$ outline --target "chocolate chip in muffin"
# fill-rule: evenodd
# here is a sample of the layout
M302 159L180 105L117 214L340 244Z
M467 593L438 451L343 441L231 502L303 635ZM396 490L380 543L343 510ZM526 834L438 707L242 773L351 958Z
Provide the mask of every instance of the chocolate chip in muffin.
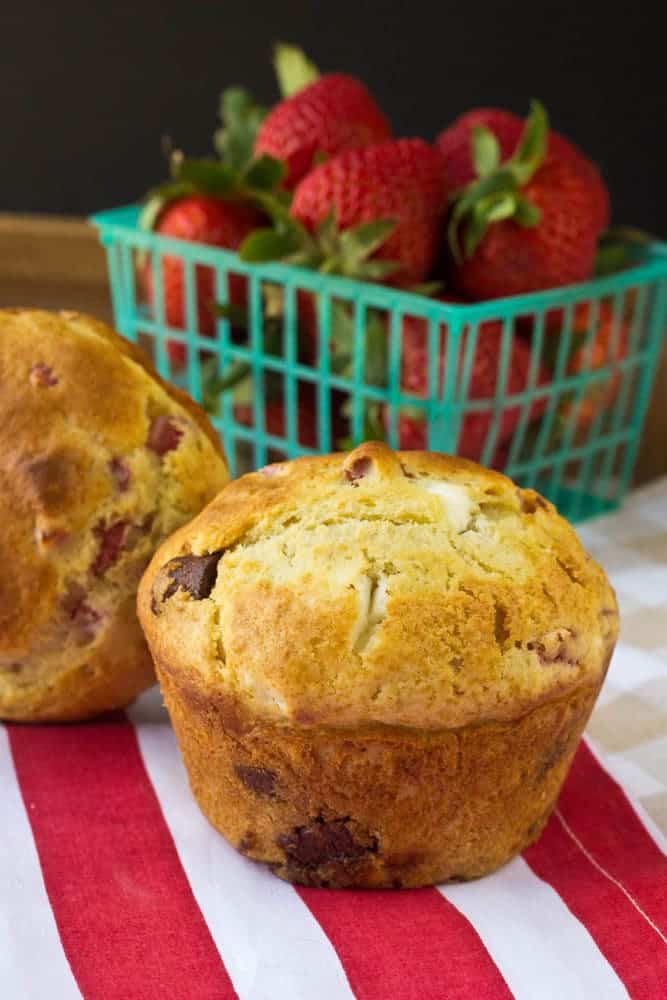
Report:
M235 768L236 773L246 787L257 794L271 797L275 796L276 775L273 771L263 768L237 764Z
M168 586L161 597L163 601L170 599L180 588L186 591L196 600L201 600L209 596L215 584L218 564L223 554L223 549L201 556L190 555L177 557L169 561L163 568L172 582Z
M256 837L253 831L247 830L238 845L238 849L241 853L245 854L252 850L256 847Z
M285 851L289 864L301 869L313 869L332 863L347 863L357 861L371 853L377 853L378 847L377 838L367 834L357 841L349 827L349 818L337 820L325 821L322 817L318 817L308 825L293 828L290 832L279 836L275 842Z

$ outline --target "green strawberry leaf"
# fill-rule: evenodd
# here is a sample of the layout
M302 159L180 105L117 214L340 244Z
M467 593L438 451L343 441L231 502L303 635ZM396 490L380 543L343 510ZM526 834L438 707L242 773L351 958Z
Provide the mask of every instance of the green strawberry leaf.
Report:
M339 240L341 255L353 268L358 262L364 261L385 243L396 227L396 221L386 219L372 221L346 230L340 233Z
M478 177L483 178L494 172L500 163L500 149L497 138L488 128L481 126L475 126L472 131L472 148L474 169Z
M373 311L368 312L365 336L365 381L371 385L382 386L386 385L388 368L388 351L389 343L387 335L386 325L381 315Z
M252 162L247 169L244 175L244 179L247 186L260 191L269 192L278 187L284 177L286 168L284 163L267 155L263 155Z
M515 174L510 167L503 165L496 172L473 182L459 194L455 192L452 199L456 207L463 205L465 211L481 199L494 194L518 191L518 184Z
M463 225L472 224L473 232L468 240L464 235L463 247L467 257L466 246L476 248L490 220L486 219L486 209L493 204L496 196L505 196L515 194L518 189L516 178L511 170L501 167L494 173L480 180L472 182L454 201L448 228L448 241L451 252L455 260L460 263L462 257L460 244L459 229Z
M343 450L350 450L363 441L375 440L384 442L386 435L383 419L383 409L381 404L371 401L364 401L364 407L361 440L355 440L351 434L337 441L337 447ZM350 420L352 419L352 403L345 403L341 409L342 414Z
M175 180L181 182L189 182L198 192L216 197L227 198L236 195L239 189L239 175L232 167L213 159L196 159L174 158L172 162L172 168Z
M540 208L524 197L519 197L516 201L516 207L512 217L520 225L526 227L534 227L540 222L542 214Z
M294 227L294 223L289 214L290 201L291 199L289 193L277 189L270 192L254 189L249 189L246 196L260 207L278 229L283 229L291 226Z
M298 239L293 229L282 230L266 228L260 228L252 232L243 242L238 250L240 258L247 262L264 262L282 259L295 252L298 248Z
M526 121L522 135L515 152L508 162L512 167L520 184L525 184L532 176L544 159L548 140L549 126L548 115L543 105L538 100L532 100L529 116Z
M596 277L603 277L624 270L628 264L629 258L628 248L626 244L618 243L620 244L600 245L596 253L594 273Z
M388 260L370 260L359 263L348 276L360 280L382 282L399 270L401 265L397 262Z
M443 289L443 282L439 281L431 281L427 282L417 283L406 288L406 291L412 294L419 295L430 298L435 296Z
M529 181L542 162L546 151L549 131L548 115L539 101L531 101L531 109L515 153L503 163L498 163L498 145L490 130L476 127L471 136L472 154L477 177L461 190L454 191L450 197L452 208L447 232L449 249L455 262L460 264L463 258L472 256L484 235L488 226L507 219L512 219L522 226L536 226L540 220L539 210L520 195L521 188Z
M385 430L384 423L382 418L383 412L381 405L377 403L367 403L366 409L365 420L364 435L366 440L372 440L385 441Z
M515 193L502 194L502 193L498 195L489 196L488 202L484 205L484 215L487 225L492 222L514 217L517 210L517 197ZM526 205L530 204L526 201Z
M377 220L342 232L338 230L334 209L319 223L314 235L289 215L289 203L278 198L278 192L262 194L254 193L254 198L263 206L274 222L274 227L256 230L248 236L239 249L240 258L249 262L280 260L294 265L318 270L323 273L340 275L361 280L382 281L401 268L397 261L368 259L386 240L395 227L395 222L388 220Z
M226 374L222 375L218 369L218 358L212 357L202 362L201 371L202 405L206 412L213 416L219 415L221 394L225 390ZM246 372L246 376L240 378L226 390L232 391L234 402L242 405L252 402L252 380Z
M241 174L245 172L251 164L257 132L267 112L265 108L255 102L251 95L244 88L235 87L224 90L220 99L220 118L223 125L214 134L214 147L225 163Z
M214 394L218 396L224 392L232 388L249 375L252 370L251 365L247 362L239 360L234 360L228 365L223 374L219 374L216 378L212 378L207 385L207 393L209 396Z
M595 269L595 275L599 277L614 273L623 270L635 262L643 247L657 239L647 232L632 227L616 226L611 228L601 236L596 256Z
M463 249L465 257L470 259L484 235L488 226L489 219L486 214L485 207L483 202L478 202L473 208L470 217L464 230L463 243Z
M252 367L247 361L236 359L232 360L223 372L219 373L217 357L204 362L202 369L202 397L204 408L215 416L219 411L219 399L222 393L234 390L234 403L250 402L252 398ZM282 320L269 319L264 321L264 339L263 350L265 354L280 356L282 347ZM227 310L227 306L216 306L216 310L221 316ZM243 399L237 395L237 387L242 386Z
M282 97L288 98L319 78L320 74L315 64L308 59L299 47L278 42L274 47L273 63Z
M213 307L214 314L220 317L227 319L231 325L240 329L247 329L248 325L248 313L246 308L232 303L216 303Z
M338 235L335 208L332 208L325 218L318 225L316 231L316 238L321 248L323 257L328 257L335 254Z
M366 323L363 340L364 361L363 376L367 385L386 386L388 359L388 342L386 322L382 315L374 310L368 310L366 317ZM332 354L332 371L345 378L352 378L354 374L354 343L355 325L352 311L346 304L336 301L332 304L331 315L331 332L330 343Z

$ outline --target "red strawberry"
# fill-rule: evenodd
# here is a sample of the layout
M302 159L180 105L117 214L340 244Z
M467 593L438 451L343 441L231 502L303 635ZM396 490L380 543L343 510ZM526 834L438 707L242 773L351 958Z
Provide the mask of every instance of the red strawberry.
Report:
M94 575L100 576L117 561L125 543L129 524L123 520L119 520L106 527L101 523L93 530L98 542L98 550L90 569Z
M445 192L441 160L436 150L421 139L402 139L344 152L316 168L302 180L295 190L291 215L312 233L334 213L339 231L354 229L364 224L392 220L396 226L373 254L374 259L396 262L399 266L391 281L398 284L413 284L424 280L429 274L435 257L440 219L445 207Z
M184 433L184 427L179 421L166 414L159 414L153 418L150 424L146 443L146 447L160 457L177 448Z
M331 74L320 77L316 69L299 50L291 46L278 45L276 49L275 65L284 98L265 118L259 129L255 144L255 155L268 155L285 163L287 167L286 186L291 189L306 175L321 156L332 157L343 151L384 141L391 136L389 124L363 84L355 78L342 74Z
M540 167L522 191L523 197L542 214L535 226L524 226L511 219L492 223L469 258L453 266L452 279L461 293L475 300L489 299L526 293L587 280L593 272L599 229L594 216L595 208L590 199L589 186L570 165L562 161L550 160Z
M480 324L468 382L467 401L491 400L495 394L500 363L503 334L503 327L500 321L490 320ZM425 399L429 393L429 375L428 324L420 318L406 316L403 321L402 340L401 383L402 393ZM470 412L463 416L456 454L475 460L480 460L494 415L489 410ZM511 345L505 389L505 395L517 394L527 389L531 357L530 347L518 337L514 336ZM400 413L398 427L400 448L422 450L427 447L427 418L411 414ZM494 458L496 462L503 445L510 439L521 417L521 405L515 405L502 410ZM442 394L445 378L446 346L446 328L442 326L440 336L438 370L438 392ZM530 420L540 416L547 403L543 396L531 403ZM461 369L466 345L466 330L464 330L459 356ZM548 380L547 373L539 371L537 383L543 386ZM388 413L385 409L385 424L388 425Z
M260 218L256 209L244 202L234 202L199 194L191 194L170 202L158 218L155 231L163 235L194 242L203 243L235 250L249 233L257 226ZM176 256L165 256L162 261L162 278L165 322L171 327L183 329L186 325L185 308L185 290L182 261ZM200 335L212 337L215 331L215 317L212 307L215 300L215 274L212 268L198 264L195 273L195 287L197 306L197 328ZM245 303L245 278L232 275L229 279L229 301L240 306ZM172 341L167 344L169 357L176 366L185 363L185 345ZM151 266L148 262L143 269L142 276L147 300L153 305L153 276Z
M473 299L486 299L514 295L581 281L590 277L593 269L600 227L590 183L573 163L545 155L549 121L541 105L534 103L516 151L509 160L501 162L498 143L488 129L476 129L473 138L473 152L478 178L457 194L453 204L449 227L449 242L453 257L452 280L459 292Z
M476 177L472 151L472 133L475 126L482 126L492 132L498 142L501 160L506 160L514 154L520 141L524 125L523 119L509 111L496 108L475 108L460 116L437 137L436 144L443 156L448 187L451 191L463 188ZM610 216L609 195L596 166L576 146L563 136L552 129L548 133L547 156L567 161L579 171L590 187L590 192L596 208L595 217L601 230L607 228Z
M608 367L612 369L607 379L593 382L585 389L576 412L577 426L581 429L587 428L600 410L608 408L612 405L618 392L622 376L615 366L628 355L629 323L621 315L616 329L613 310L607 302L600 302L594 329L592 325L594 318L590 303L579 303L575 308L572 319L572 349L566 368L566 374L575 375L585 371L593 372ZM565 401L559 411L564 418L575 413L576 393ZM548 320L547 327L548 332L554 332L552 321Z

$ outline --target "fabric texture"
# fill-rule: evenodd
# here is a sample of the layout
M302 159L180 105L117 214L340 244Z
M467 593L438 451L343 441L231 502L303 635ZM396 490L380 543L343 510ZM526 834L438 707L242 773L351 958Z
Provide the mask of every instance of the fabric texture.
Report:
M0 728L0 996L11 1000L228 1000L331 1000L354 997L364 1000L548 1000L628 997L653 1000L667 995L667 478L633 494L622 511L582 526L583 542L609 573L621 607L621 636L605 686L554 813L541 839L520 857L486 879L419 890L337 891L293 887L238 855L205 821L192 799L172 731L155 689L129 710L84 725Z

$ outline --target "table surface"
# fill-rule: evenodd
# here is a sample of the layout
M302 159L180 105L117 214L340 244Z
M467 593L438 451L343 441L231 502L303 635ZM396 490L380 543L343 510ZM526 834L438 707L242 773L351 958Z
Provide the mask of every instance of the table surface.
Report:
M417 890L362 892L293 888L239 855L208 825L192 800L174 736L155 689L128 710L83 726L0 726L0 999L7 1000L358 1000L622 1000L663 1000L667 995L667 574L667 478L633 493L622 511L588 523L580 530L585 543L610 574L621 605L621 637L602 693L555 810L540 840L493 875L478 881Z

